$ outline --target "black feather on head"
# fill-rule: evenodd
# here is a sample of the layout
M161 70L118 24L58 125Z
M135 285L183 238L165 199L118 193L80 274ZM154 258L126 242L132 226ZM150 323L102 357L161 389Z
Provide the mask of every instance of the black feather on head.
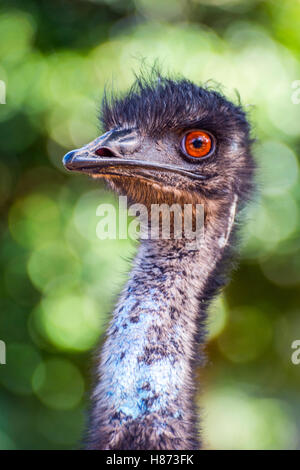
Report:
M105 130L117 127L125 128L136 127L144 134L151 136L161 135L170 130L186 129L194 127L210 130L220 138L232 138L232 132L241 131L244 139L248 140L250 129L245 113L241 106L228 101L220 92L214 90L207 86L200 87L186 79L173 79L163 76L155 68L150 74L137 76L134 83L125 95L115 95L106 91L102 103L102 109L100 119Z

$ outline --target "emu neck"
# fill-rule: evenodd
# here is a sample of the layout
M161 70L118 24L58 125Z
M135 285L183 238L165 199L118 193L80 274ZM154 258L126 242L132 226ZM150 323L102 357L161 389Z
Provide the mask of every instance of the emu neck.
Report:
M130 277L115 309L103 348L99 368L99 379L94 392L88 448L99 449L153 449L197 449L200 444L197 434L194 375L196 363L202 357L201 346L205 337L205 324L207 303L220 285L219 280L215 279L217 265L223 256L223 250L231 230L232 221L226 228L222 224L206 229L204 244L197 251L190 251L183 240L144 240L141 244Z

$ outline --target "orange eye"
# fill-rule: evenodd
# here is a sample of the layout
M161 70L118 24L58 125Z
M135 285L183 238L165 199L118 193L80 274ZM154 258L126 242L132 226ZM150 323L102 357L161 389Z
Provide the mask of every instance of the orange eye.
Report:
M214 147L214 141L212 136L208 133L204 131L200 130L194 130L188 132L183 138L181 143L181 147L184 154L189 157L196 158L201 158L206 157L210 154Z

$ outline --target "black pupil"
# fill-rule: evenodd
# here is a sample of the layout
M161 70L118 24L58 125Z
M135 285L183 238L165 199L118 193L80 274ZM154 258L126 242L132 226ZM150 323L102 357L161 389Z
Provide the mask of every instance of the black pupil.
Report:
M198 138L195 138L192 142L193 147L197 149L201 148L203 144L202 138L200 137L196 137Z

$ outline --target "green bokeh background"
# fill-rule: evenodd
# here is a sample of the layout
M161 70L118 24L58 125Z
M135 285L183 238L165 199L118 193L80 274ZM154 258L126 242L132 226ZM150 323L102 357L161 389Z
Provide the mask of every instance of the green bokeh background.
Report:
M102 184L64 171L60 160L66 151L79 147L99 135L98 113L103 87L113 81L115 89L127 89L145 57L150 65L158 58L165 71L178 72L199 83L212 79L221 84L226 95L236 100L236 89L250 114L256 138L255 153L260 168L259 175L260 194L251 208L245 229L241 263L224 295L211 308L207 368L199 373L199 382L205 382L200 397L206 448L256 449L281 449L298 448L300 439L300 367L291 363L291 343L300 337L300 241L299 237L300 215L299 159L300 137L300 35L300 0L271 1L249 0L51 0L2 1L0 8L0 80L6 84L6 104L0 104L0 264L0 339L6 342L7 365L0 365L0 449L76 449L83 432L90 379L91 353L104 329L114 299L124 280L135 245L127 240L99 240L96 236L96 208L100 203L115 201Z

